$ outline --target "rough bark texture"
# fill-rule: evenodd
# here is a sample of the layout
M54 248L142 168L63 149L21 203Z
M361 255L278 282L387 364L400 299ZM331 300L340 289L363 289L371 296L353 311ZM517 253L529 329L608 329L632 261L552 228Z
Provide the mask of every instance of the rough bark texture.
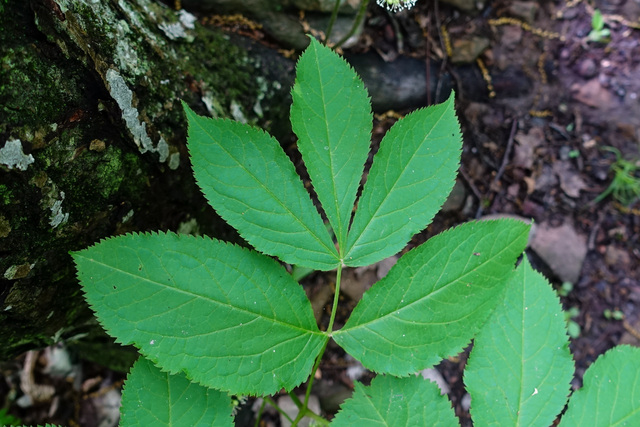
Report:
M287 122L289 88L294 64L263 52L261 48L244 41L237 43L211 29L201 27L187 12L178 12L153 1L35 0L31 2L9 1L0 17L0 264L0 361L30 349L48 345L63 338L86 348L92 342L106 340L82 297L68 252L86 247L104 237L130 231L187 228L223 238L235 238L207 206L192 178L185 143L185 122L179 99L183 99L199 112L257 123L278 135ZM110 357L102 347L99 354Z

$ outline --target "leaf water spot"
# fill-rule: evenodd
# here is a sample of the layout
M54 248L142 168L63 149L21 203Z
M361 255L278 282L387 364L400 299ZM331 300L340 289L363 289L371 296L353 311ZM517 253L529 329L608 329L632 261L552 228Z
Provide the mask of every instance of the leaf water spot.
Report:
M327 146L325 146L323 147L325 151L330 149L329 148L328 146Z

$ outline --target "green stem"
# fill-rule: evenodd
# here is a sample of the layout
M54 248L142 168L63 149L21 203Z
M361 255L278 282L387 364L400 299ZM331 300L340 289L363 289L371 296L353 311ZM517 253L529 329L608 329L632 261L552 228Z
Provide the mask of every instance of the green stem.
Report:
M291 398L294 403L297 407L298 409L302 409L303 405L303 404L295 393L292 392L294 391L289 391L288 394Z
M294 422L289 415L280 408L270 397L266 396L266 397L262 398L267 402L273 407L282 415L293 425Z
M335 22L337 18L338 12L340 6L341 0L336 0L335 3L329 23L325 34L325 46L329 41L329 39L334 26Z
M256 423L255 421L254 427L259 427L260 420L265 406L266 405L266 401L267 400L263 399L262 403L256 416Z
M338 48L348 40L357 30L366 14L366 11L370 0L361 0L360 8L357 16L351 29L347 35L346 35L339 41L336 44L333 48L334 50ZM328 41L328 36L327 39Z
M292 424L292 427L295 427L300 420L306 415L310 415L313 419L326 421L321 417L317 419L313 416L316 414L308 410L308 404L313 383L315 375L327 346L329 339L327 339L315 361L307 387L303 406L298 415ZM328 327L326 333L330 338L333 326L337 311L339 299L342 268L342 264L340 264L337 269L336 278L336 285L333 304Z
M339 300L340 286L341 282L342 264L340 264L337 269L336 278L336 286L334 295L334 299L329 323L327 329L327 333L331 336L333 325L337 311L338 304Z

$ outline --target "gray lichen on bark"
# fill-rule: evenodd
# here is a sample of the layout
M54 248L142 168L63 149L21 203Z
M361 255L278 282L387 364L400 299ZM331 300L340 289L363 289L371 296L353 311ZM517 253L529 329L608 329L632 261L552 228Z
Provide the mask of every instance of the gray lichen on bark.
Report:
M20 352L86 333L101 342L105 340L82 297L68 252L85 247L104 237L137 230L178 229L181 223L196 220L199 231L222 238L234 239L233 235L206 205L190 173L185 145L185 122L179 102L181 98L203 115L209 109L219 116L230 117L232 106L241 110L249 122L277 129L288 117L288 98L292 63L244 40L238 45L219 32L202 26L185 12L178 13L160 3L149 1L34 0L27 2L8 2L0 18L0 148L6 161L0 162L0 340L0 360L6 360ZM262 107L262 118L253 110L257 102ZM77 344L85 348L90 339L86 336ZM21 142L21 155L15 154L16 142Z

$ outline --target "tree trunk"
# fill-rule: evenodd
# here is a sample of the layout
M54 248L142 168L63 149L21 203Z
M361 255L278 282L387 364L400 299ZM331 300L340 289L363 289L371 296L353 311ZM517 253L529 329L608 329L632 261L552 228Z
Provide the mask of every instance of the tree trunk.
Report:
M82 297L69 251L79 250L103 238L125 232L169 229L204 233L226 239L237 239L207 206L192 178L185 142L186 126L180 99L200 113L249 121L282 136L288 125L289 92L294 63L245 40L234 42L215 30L201 26L192 15L149 0L36 0L30 2L8 1L0 15L0 197L0 344L0 360L65 339L86 347L90 342L106 340Z

